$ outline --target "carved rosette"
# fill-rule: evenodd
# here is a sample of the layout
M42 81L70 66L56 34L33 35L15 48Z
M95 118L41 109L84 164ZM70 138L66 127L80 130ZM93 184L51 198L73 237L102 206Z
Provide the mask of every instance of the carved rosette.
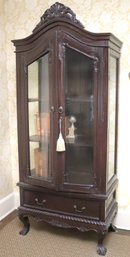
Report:
M50 8L45 11L41 18L39 23L38 23L33 31L34 32L40 28L42 26L48 22L56 19L61 18L65 19L77 25L82 28L84 28L84 26L80 23L81 22L77 20L76 17L75 13L68 7L63 4L57 2L50 7Z

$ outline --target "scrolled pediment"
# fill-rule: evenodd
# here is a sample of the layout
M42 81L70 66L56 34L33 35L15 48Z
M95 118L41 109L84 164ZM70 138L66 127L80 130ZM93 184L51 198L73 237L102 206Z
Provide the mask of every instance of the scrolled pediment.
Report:
M68 7L63 4L62 4L58 2L56 2L56 3L52 5L49 9L47 9L41 17L40 22L38 23L33 31L34 32L40 28L42 26L48 22L56 19L61 19L62 17L65 21L65 19L75 24L76 25L77 25L82 28L84 28L84 27L81 23L81 22L76 19L76 14Z

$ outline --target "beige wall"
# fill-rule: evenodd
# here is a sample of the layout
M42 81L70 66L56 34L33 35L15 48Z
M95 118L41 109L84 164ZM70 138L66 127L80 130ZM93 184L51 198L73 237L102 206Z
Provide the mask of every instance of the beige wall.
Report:
M11 163L11 146L10 142L11 136L10 138L9 117L9 100L7 80L7 65L6 67L7 61L7 54L5 45L6 43L6 35L5 28L6 20L5 18L3 5L2 2L4 1L0 1L0 199L4 197L5 195L10 194L13 190L12 166Z
M7 195L11 192L17 189L15 185L18 179L17 139L16 112L16 93L15 70L15 57L13 44L11 42L12 39L16 39L28 36L32 31L34 27L39 21L41 16L45 10L56 1L50 0L0 0L0 79L0 120L1 124L0 129L0 189L0 199ZM126 0L66 0L62 1L58 1L67 5L77 14L77 18L84 24L86 29L95 32L113 32L123 43L121 59L120 75L119 122L119 137L118 160L118 176L120 180L119 188L118 192L119 206L130 210L130 188L129 184L130 178L130 146L130 120L129 116L130 104L130 81L128 78L128 73L130 70L130 1Z

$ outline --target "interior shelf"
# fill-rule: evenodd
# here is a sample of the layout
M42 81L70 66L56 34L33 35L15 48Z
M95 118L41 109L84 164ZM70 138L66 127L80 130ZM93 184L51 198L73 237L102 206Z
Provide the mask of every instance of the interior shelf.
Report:
M45 137L46 136L35 135L33 135L29 137L29 141L32 142L44 142L45 143L47 141Z
M66 97L66 101L68 101L78 103L82 103L82 102L84 103L87 102L85 103L89 102L87 103L93 102L93 97L92 96L88 97L75 97L71 96L73 97Z
M41 101L37 98L30 98L29 97L28 102L38 102Z

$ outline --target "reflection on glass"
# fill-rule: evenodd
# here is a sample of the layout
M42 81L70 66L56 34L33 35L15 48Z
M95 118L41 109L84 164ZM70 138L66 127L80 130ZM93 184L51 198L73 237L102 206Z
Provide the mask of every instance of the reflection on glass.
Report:
M93 183L93 129L94 109L93 111L94 102L93 94L94 88L94 63L93 59L67 47L66 50L65 73L65 133L66 149L65 156L66 154L65 169L65 182L69 183L80 184L89 184Z
M109 64L109 78L108 97L108 126L107 145L107 165L108 181L114 175L115 169L115 131L115 123L116 105L116 70L117 62L115 58L111 56L110 55Z
M49 149L50 141L50 122L49 99L49 81L48 58L48 53L42 57L28 66L28 99L29 121L29 133L30 145L29 143L30 151L30 166L31 176L35 176L41 178L47 179L51 176L49 163L50 155L50 147Z

